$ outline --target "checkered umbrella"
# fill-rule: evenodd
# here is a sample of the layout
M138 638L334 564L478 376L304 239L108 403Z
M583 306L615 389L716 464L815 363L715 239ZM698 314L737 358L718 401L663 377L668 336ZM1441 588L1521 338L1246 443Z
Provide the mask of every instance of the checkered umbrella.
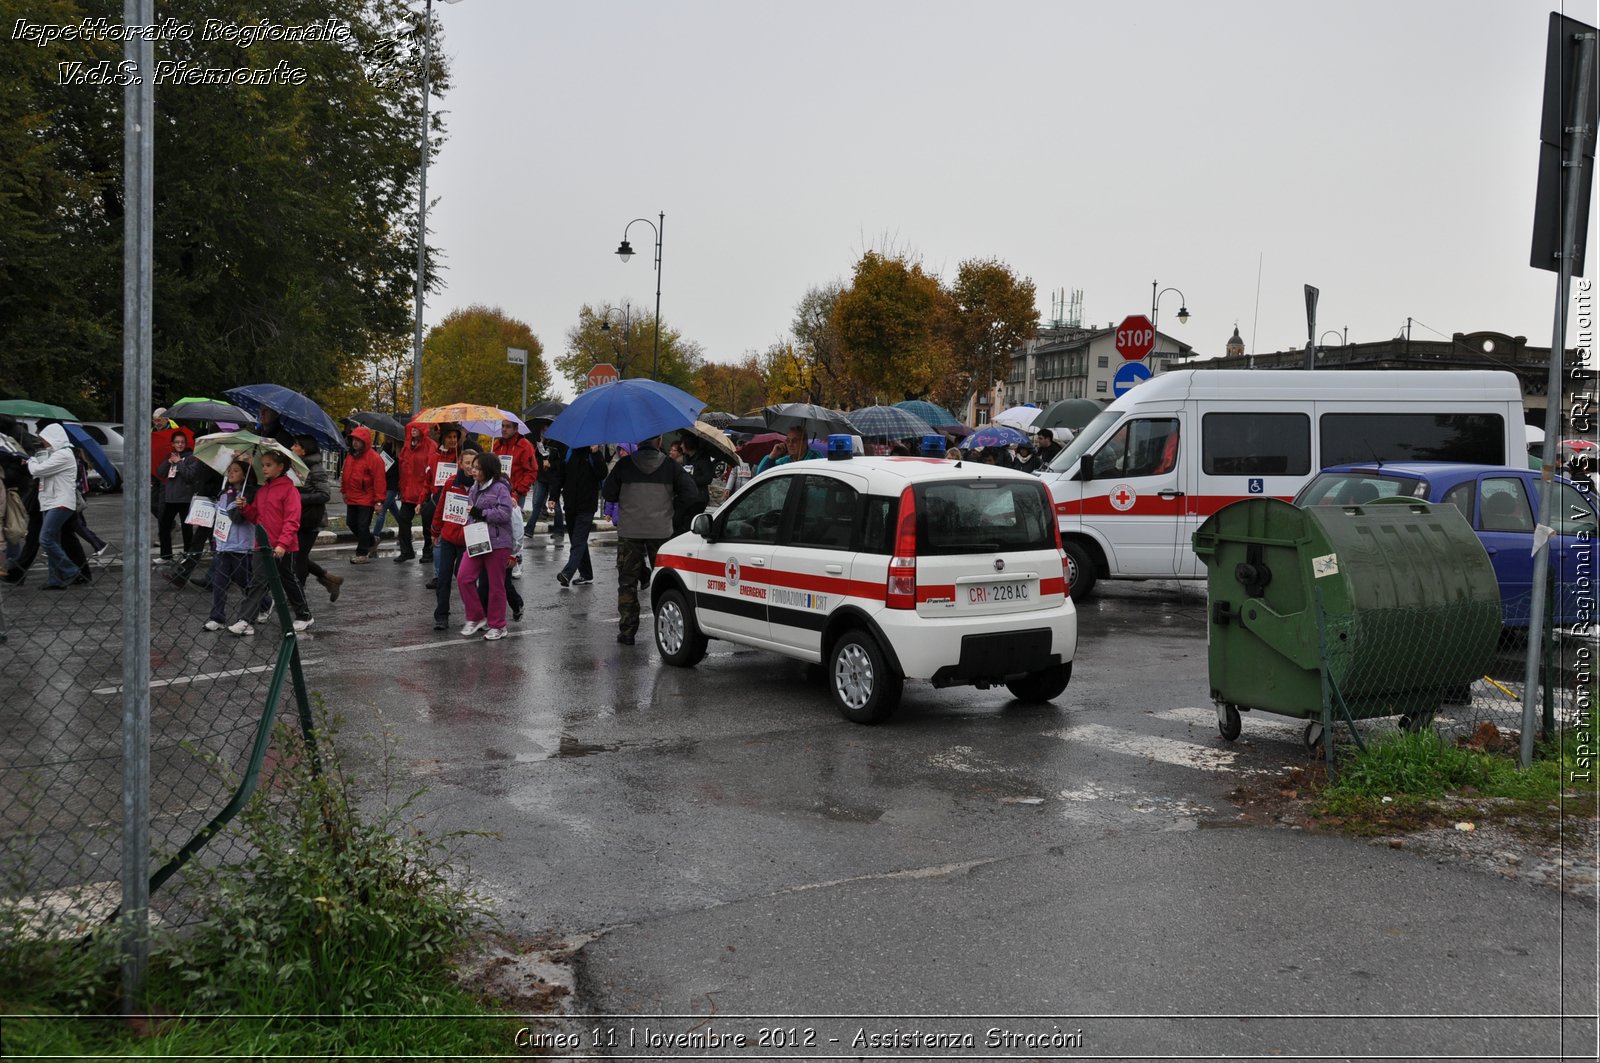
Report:
M960 424L960 419L946 408L927 400L907 400L894 404L897 408L906 410L933 426Z
M934 429L923 419L904 409L893 406L876 405L849 412L846 416L863 438L882 439L898 439L919 437L934 433Z

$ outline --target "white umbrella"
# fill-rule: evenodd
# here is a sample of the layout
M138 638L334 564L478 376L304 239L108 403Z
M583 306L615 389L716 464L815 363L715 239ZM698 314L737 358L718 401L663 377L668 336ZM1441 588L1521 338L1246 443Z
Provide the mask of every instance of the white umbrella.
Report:
M990 419L990 423L1014 428L1025 433L1031 433L1035 423L1043 411L1037 407L1024 405L1008 408L995 415Z

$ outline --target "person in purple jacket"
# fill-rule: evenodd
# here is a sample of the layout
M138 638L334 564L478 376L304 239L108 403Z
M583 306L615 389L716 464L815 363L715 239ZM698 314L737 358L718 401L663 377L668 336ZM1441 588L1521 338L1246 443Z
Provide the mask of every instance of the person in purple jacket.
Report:
M491 551L474 555L469 553L463 556L457 574L457 584L467 622L460 632L464 636L470 636L487 627L484 639L494 641L505 637L507 602L505 583L513 546L511 528L513 501L509 485L502 473L499 458L490 452L478 455L474 470L475 483L469 494L469 530L474 523L487 525ZM477 583L480 573L486 573L489 593L487 613L478 593Z

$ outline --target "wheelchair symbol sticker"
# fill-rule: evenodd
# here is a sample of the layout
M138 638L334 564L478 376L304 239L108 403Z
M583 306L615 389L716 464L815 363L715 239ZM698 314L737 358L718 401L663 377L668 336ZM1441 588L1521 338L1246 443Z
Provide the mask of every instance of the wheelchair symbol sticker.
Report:
M1250 478L1248 481L1248 491L1252 494L1263 494L1265 490L1263 478Z

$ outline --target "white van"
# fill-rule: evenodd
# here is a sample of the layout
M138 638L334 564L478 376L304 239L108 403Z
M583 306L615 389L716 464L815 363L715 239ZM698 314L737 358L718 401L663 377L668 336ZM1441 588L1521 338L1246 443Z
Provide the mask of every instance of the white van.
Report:
M1071 595L1076 601L1087 597L1098 579L1201 578L1204 565L1191 549L1191 535L1207 517L1229 502L1262 494L1290 501L1304 483L1325 466L1362 461L1440 460L1497 465L1522 462L1526 448L1522 396L1516 376L1506 371L1381 371L1189 370L1156 375L1123 395L1085 427L1040 474L1052 494L1065 550Z

